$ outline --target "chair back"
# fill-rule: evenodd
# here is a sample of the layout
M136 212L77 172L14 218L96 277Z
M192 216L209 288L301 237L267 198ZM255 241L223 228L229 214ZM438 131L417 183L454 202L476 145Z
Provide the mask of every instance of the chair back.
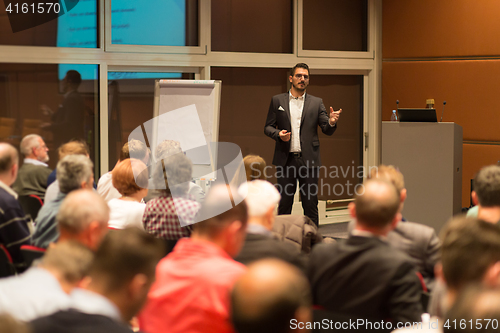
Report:
M40 197L37 196L32 194L33 195L26 195L20 196L19 195L18 200L24 212L28 215L30 215L31 218L34 222L37 217L39 211L43 205L43 202Z
M37 246L26 245L22 245L20 250L23 257L25 264L26 262L26 267L30 267L35 260L40 258L45 254L46 250L47 249L36 247Z
M0 278L6 277L14 275L16 274L15 268L13 264L12 257L3 244L0 244Z

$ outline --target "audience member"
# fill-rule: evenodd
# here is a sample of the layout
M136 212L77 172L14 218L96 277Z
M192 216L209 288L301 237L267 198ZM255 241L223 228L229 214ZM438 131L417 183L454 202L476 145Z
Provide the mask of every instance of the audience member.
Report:
M30 232L28 226L29 219L26 216L17 200L18 195L10 187L14 182L17 176L19 159L18 152L14 147L7 143L0 143L0 245L4 246L11 256L14 264L19 272L25 269L23 257L20 252L21 245L30 245Z
M347 240L331 244L319 244L312 250L308 275L311 283L314 303L334 313L379 321L388 320L395 322L410 322L419 321L422 310L421 300L422 287L414 267L405 254L391 248L384 239L390 231L394 229L401 218L399 213L400 201L400 194L393 184L379 179L365 181L362 193L358 193L354 202L349 204L350 215L356 219L356 227Z
M240 186L239 194L245 197L248 208L248 213L249 217L245 242L239 255L234 259L246 265L254 261L269 257L281 259L296 266L305 272L306 266L306 257L300 253L298 249L292 245L278 240L273 236L272 231L275 218L275 209L281 198L280 194L272 184L264 180L254 180Z
M47 187L47 179L52 171L45 162L49 162L48 149L43 139L39 135L31 134L23 138L20 144L20 149L21 153L24 157L24 162L22 166L19 170L18 176L12 187L15 192L22 196L29 195L36 195L44 200Z
M89 158L89 152L88 147L85 142L79 141L71 141L59 147L58 152L59 157L59 161L63 158L68 155L83 155ZM57 198L60 191L59 188L59 183L56 178L57 167L49 176L47 183L48 187L45 196L45 204Z
M240 250L244 240L247 221L247 209L245 201L241 201L236 191L232 191L234 202L240 203L221 214L195 224L191 238L180 239L172 252L158 264L156 272L156 281L148 296L148 301L139 316L139 323L141 330L151 333L170 332L170 333L185 332L224 333L233 331L232 327L229 322L229 293L237 278L243 274L246 270L245 266L233 260ZM211 188L206 197L200 212L204 216L210 216L226 207L229 188L223 185L219 185Z
M500 286L500 227L484 221L460 216L447 223L440 235L443 242L441 265L437 265L436 273L444 281L445 289L441 292L433 292L429 312L434 316L442 317L454 302L457 295L468 284L481 283L491 286Z
M79 189L71 192L63 201L56 217L57 225L60 234L58 242L63 242L69 240L74 240L84 245L94 251L96 251L102 240L108 231L109 208L104 199L92 190L86 189Z
M246 155L243 159L237 170L230 183L234 187L239 187L247 181L260 180L267 180L265 171L266 167L266 163L264 159L257 155Z
M445 332L453 333L492 332L490 333L498 332L500 317L500 289L478 285L471 285L461 292L453 306L447 314L445 320L446 324L444 328Z
M164 164L158 163L153 173L153 181L157 188L161 188L161 183L165 189L160 191L161 195L147 202L142 222L146 231L156 237L171 241L176 241L183 237L189 237L192 229L189 225L193 224L200 205L195 201L187 199L187 193L191 179L192 169L192 163L185 155L180 153L163 158Z
M57 312L49 316L37 319L31 323L34 333L129 333L134 332L126 325L143 306L155 275L155 267L164 251L160 241L136 228L132 227L108 233L97 251L89 273L89 284L83 289L77 289L72 292L70 309Z
M92 189L93 180L93 164L90 159L85 156L79 155L68 155L58 162L57 167L57 179L59 183L60 192L56 199L44 205L41 209L35 222L36 226L33 236L33 245L43 248L47 248L49 244L58 240L59 236L56 220L56 216L65 197L72 191L82 188Z
M60 243L48 249L38 265L32 267L22 274L14 277L0 279L0 313L8 313L19 320L28 321L44 316L69 307L70 301L69 294L81 281L87 275L93 256L92 252L84 246L76 242L69 241Z
M121 150L119 160L116 164L115 167L121 162L125 160L130 158L131 156L142 161L145 164L147 164L149 160L150 154L148 147L142 142L138 140L132 139L123 145ZM101 176L98 182L97 188L97 192L108 202L112 199L117 199L122 197L119 191L113 186L112 179L112 170Z
M434 267L440 260L440 249L441 243L435 232L434 228L418 223L405 221L397 224L394 230L390 231L387 235L387 240L391 246L407 254L417 269L421 274L428 290L433 290L435 282ZM400 204L399 213L402 213L407 193L405 186L403 175L397 169L392 166L381 165L377 168L370 171L370 178L377 178L391 182L397 188L400 193ZM352 221L349 226L350 231L355 228L355 221Z
M231 315L234 326L238 333L252 333L256 332L265 333L307 332L309 330L293 329L293 323L306 323L312 321L310 287L308 282L301 272L294 267L280 260L274 259L264 259L248 266L248 270L236 283L231 295Z
M112 180L113 186L122 196L117 199L112 199L107 202L110 209L110 219L108 224L111 229L122 229L128 226L134 226L144 230L142 220L146 204L142 202L148 191L147 187L148 181L148 171L146 165L140 160L130 158L122 161L112 170Z
M472 199L474 204L477 205L477 218L488 222L497 224L500 220L500 166L496 165L491 165L483 168L477 173L474 179L474 190L472 193Z
M157 167L161 166L161 160L165 161L168 157L176 154L183 153L179 142L172 140L165 140L160 143L156 146L155 153L156 163ZM188 184L189 186L188 190L188 194L190 198L201 204L205 197L205 193L200 186L192 182L190 177ZM162 190L165 187L157 188L156 187L154 179L150 179L149 184L149 190L148 194L145 199L146 202L154 198L159 197L163 195Z

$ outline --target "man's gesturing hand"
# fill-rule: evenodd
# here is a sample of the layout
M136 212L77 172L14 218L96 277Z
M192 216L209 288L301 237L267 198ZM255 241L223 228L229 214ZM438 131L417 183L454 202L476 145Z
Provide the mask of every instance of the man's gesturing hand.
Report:
M329 121L331 126L333 126L338 120L342 111L342 109L337 110L339 111L334 111L332 106L331 108L330 106L330 110Z
M286 130L281 130L279 133L279 135L282 141L287 142L289 141L291 136L291 132L287 132Z

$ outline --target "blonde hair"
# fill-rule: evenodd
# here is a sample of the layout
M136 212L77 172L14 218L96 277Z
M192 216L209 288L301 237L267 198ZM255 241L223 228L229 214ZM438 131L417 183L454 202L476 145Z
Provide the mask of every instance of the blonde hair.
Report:
M400 193L405 188L404 177L400 171L395 167L391 165L381 165L376 168L371 169L369 178L372 179L376 178L385 180L391 182L397 189Z

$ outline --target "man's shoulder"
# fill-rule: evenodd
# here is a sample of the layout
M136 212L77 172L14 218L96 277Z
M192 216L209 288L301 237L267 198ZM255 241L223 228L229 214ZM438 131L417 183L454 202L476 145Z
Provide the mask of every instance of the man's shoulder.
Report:
M110 318L99 314L88 314L72 310L64 310L45 317L39 318L31 322L33 333L54 333L71 331L77 333L129 333L133 332L129 327Z
M46 173L48 178L48 175L53 171L49 167L41 165L39 165L28 163L24 163L22 167L19 170L19 174L35 172L40 173Z

